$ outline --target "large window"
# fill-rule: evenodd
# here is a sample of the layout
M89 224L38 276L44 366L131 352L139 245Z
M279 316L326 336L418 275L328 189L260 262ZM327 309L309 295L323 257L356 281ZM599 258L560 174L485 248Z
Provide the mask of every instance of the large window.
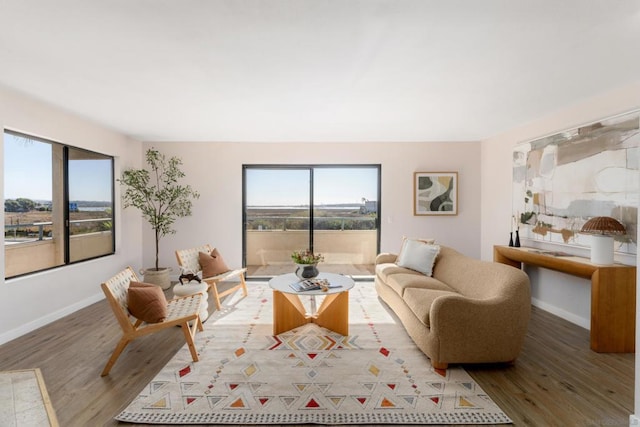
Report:
M8 278L114 253L113 180L113 157L103 155L11 131L4 131L4 138L5 277Z
M243 171L244 193L244 224L243 243L244 261L249 277L266 277L294 271L294 266L290 256L293 251L309 249L324 256L324 261L319 267L320 271L348 274L354 276L369 276L373 274L374 261L379 249L380 213L380 165L245 165Z

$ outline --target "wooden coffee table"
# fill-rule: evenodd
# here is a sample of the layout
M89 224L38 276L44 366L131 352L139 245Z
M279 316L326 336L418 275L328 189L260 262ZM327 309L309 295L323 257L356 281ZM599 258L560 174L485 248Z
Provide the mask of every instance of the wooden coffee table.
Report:
M319 290L315 291L295 292L290 285L300 280L295 274L291 273L274 277L269 281L269 285L273 290L273 334L277 335L308 323L314 323L320 326L331 330L345 336L348 335L348 297L349 291L356 283L349 277L332 273L321 273L317 278L329 280L330 285L340 285L340 287L331 288L326 292ZM310 313L307 312L299 296L310 298ZM320 306L316 308L316 296L324 296Z

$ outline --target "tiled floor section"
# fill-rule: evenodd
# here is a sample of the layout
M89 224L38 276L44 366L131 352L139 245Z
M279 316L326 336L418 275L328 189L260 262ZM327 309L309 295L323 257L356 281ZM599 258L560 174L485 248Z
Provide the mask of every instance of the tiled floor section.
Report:
M31 370L9 371L0 372L0 425L7 427L58 426L58 424L39 369L31 369Z

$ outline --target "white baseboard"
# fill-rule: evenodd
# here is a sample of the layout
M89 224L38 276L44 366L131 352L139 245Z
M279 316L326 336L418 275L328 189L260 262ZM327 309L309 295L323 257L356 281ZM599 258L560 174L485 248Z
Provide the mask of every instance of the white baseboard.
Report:
M540 300L532 297L532 305L551 313L572 323L582 327L590 331L590 319L586 319L576 315L576 314L569 312Z
M0 335L0 345L8 342L59 319L99 301L106 297L100 292L90 297L54 312L33 320L32 321Z
M629 420L629 424L631 427L635 427L640 426L640 417L637 416L633 414L631 414Z

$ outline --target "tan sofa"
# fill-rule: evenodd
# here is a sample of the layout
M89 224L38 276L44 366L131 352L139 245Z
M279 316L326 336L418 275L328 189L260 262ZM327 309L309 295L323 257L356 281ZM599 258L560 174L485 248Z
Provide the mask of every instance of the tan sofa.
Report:
M376 259L375 287L380 298L393 309L416 344L430 359L434 368L445 369L451 363L470 363L513 362L519 355L527 330L530 313L530 286L528 276L520 270L510 266L473 259L445 246L441 246L433 268L433 277L396 265L396 254L380 253Z

